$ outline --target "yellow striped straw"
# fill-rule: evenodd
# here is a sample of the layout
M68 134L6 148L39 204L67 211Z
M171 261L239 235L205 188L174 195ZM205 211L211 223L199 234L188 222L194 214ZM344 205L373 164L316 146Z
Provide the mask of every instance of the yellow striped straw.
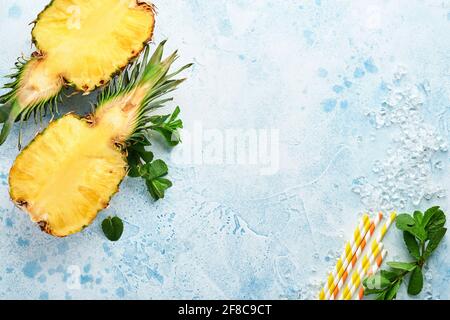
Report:
M370 217L365 213L360 223L354 232L353 240L349 242L346 245L344 252L337 262L336 266L332 273L329 274L328 280L326 285L321 291L319 295L319 300L328 300L331 296L340 279L344 273L347 267L350 263L355 253L360 245L362 240L370 229Z
M343 290L339 300L351 300L356 291L360 286L363 280L365 275L369 270L376 260L376 259L382 251L384 247L383 243L378 244L378 242L374 241L371 248L370 254L366 254L363 258L357 270L355 270L351 276L350 280Z
M362 281L369 271L374 261L370 262L370 258L369 260L370 264L366 265L362 264L356 273L354 281L352 282L352 286L349 291L344 290L343 294L341 298L348 300L352 299L353 295L360 286ZM396 219L397 215L396 213L392 213L389 218L387 222L382 226L376 239L373 241L371 249L372 249L372 255L374 255L374 251L381 246L382 246L382 242L387 232ZM376 253L375 257L378 255ZM367 264L367 259L366 262Z
M361 242L360 245L347 268L344 272L342 276L334 290L331 299L337 299L340 291L347 280L348 276L356 266L357 262L361 255L364 251L371 238L374 234L376 229L382 220L384 215L380 212L375 219L371 222L369 230Z
M368 276L370 276L376 274L380 269L383 262L386 258L387 254L387 250L383 250L381 254L378 256L376 265L373 266L372 269L368 274ZM357 300L363 300L365 291L364 287L362 286L360 289Z
M397 217L397 213L396 212L392 212L388 220L385 225L384 224L380 232L379 236L377 240L380 242L383 240L387 232L391 226L395 221Z

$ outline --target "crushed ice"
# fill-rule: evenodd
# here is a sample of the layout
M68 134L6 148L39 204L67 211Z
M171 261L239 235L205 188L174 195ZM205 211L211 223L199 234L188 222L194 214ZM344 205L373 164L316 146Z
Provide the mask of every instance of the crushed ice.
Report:
M371 181L366 177L354 178L352 191L360 196L362 202L368 210L381 210L385 211L403 209L411 205L419 206L422 201L442 198L446 196L446 191L444 187L433 182L432 172L443 170L445 165L440 161L436 161L439 155L448 152L448 144L436 129L437 125L430 124L425 121L423 107L430 92L430 84L426 81L418 85L413 85L408 82L405 69L400 69L394 76L393 80L390 84L386 85L387 97L378 110L369 112L367 115L377 130L393 127L397 130L386 153L385 158L375 161L372 168L376 179Z

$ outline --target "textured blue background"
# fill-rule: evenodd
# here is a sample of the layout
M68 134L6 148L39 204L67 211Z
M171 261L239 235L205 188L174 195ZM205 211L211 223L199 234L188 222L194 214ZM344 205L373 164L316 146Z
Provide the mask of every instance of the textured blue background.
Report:
M8 171L17 153L17 128L0 153L0 299L24 298L31 299L230 298L280 298L299 299L314 298L361 211L376 208L377 202L368 203L352 191L364 175L369 184L378 184L373 172L375 160L384 162L395 147L393 140L399 133L395 127L377 129L367 112L377 112L386 97L386 84L401 77L399 66L407 70L409 83L426 86L425 105L420 110L424 123L448 141L450 110L450 1L381 0L377 1L222 0L210 1L188 0L154 1L159 9L155 42L168 37L170 49L180 48L182 62L196 62L195 68L187 74L190 80L177 92L176 100L181 106L188 131L197 122L210 129L248 128L280 130L280 171L272 176L260 176L258 167L230 165L216 166L171 164L174 185L163 202L152 203L141 181L126 180L109 208L100 217L117 214L127 222L122 241L113 244L104 239L98 221L84 232L66 239L55 239L42 233L9 200L7 182ZM8 74L17 56L30 54L30 23L48 1L0 0L0 75ZM426 270L427 285L420 298L450 298L450 257L447 238ZM421 200L420 209L436 203L450 209L445 193L449 185L449 157L444 148L431 154L427 184L439 189L439 199ZM407 257L398 232L391 232L385 243L391 259ZM25 140L29 140L40 126L29 125L25 130ZM409 196L403 200L408 209L415 208ZM158 153L171 162L167 149Z

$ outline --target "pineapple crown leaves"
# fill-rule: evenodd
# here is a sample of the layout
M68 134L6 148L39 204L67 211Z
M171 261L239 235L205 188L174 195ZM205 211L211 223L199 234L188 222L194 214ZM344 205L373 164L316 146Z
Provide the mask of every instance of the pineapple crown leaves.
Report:
M129 137L128 144L138 143L146 137L149 130L157 131L163 135L169 144L173 146L179 143L179 137L177 138L177 129L182 128L182 122L176 118L180 112L178 107L172 115L164 116L150 116L151 111L164 107L165 104L173 100L173 98L165 98L164 96L174 91L186 79L173 79L179 74L193 65L191 64L185 65L176 71L169 74L170 68L178 56L176 51L163 61L162 59L164 48L166 41L162 41L150 58L150 48L148 44L140 58L127 68L124 71L120 76L111 81L107 88L99 95L97 107L119 96L124 95L141 85L145 85L150 88L141 103L137 117L135 121L135 129L133 134Z
M23 57L19 57L16 62L15 65L14 71L11 75L4 76L4 78L11 79L13 80L3 86L3 89L9 89L10 91L0 97L0 104L6 104L15 98L20 83L21 75L23 74L25 67L29 60Z
M141 104L136 121L135 131L127 142L127 157L129 168L129 176L133 178L140 178L144 179L149 193L155 201L165 197L165 191L172 186L172 182L165 178L168 174L168 168L165 162L161 160L154 160L154 154L146 148L152 145L148 138L148 131L153 131L161 134L169 145L173 147L181 142L178 130L183 128L183 123L178 117L181 110L178 106L172 114L164 115L150 115L151 111L163 107L166 102L172 101L172 98L163 98L163 96L175 90L185 79L172 79L177 75L191 66L191 63L170 74L169 69L178 56L176 52L164 60L162 58L165 40L158 47L149 59L149 47L147 46L141 58L130 67L118 78L114 80L99 98L99 105L122 94L126 94L137 86L144 84L150 88Z
M15 64L15 72L5 77L13 80L2 87L5 89L9 89L9 91L0 97L0 123L4 123L3 127L0 134L0 146L4 143L8 137L14 123L19 120L22 122L28 121L33 114L36 124L39 116L41 123L48 110L52 116L56 113L58 113L58 104L60 97L58 94L34 104L26 106L21 106L17 100L17 94L21 84L22 76L28 63L35 57L28 59L20 56ZM19 150L21 147L21 132L19 132Z

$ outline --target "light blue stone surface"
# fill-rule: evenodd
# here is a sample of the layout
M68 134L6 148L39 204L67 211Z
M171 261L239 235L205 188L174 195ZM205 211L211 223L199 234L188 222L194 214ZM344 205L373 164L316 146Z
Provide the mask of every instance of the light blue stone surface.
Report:
M17 127L0 152L0 299L173 299L279 299L313 299L362 212L369 209L352 190L354 179L364 176L374 185L377 180L372 171L374 161L385 159L399 130L392 128L375 129L366 113L379 109L386 96L383 84L392 82L400 65L404 67L412 84L429 83L424 107L420 110L424 120L448 142L450 135L450 1L372 0L363 1L235 0L155 0L158 10L155 42L168 38L168 49L180 49L180 63L195 62L195 67L185 75L190 79L175 93L187 130L193 130L198 122L206 129L278 129L280 133L280 169L275 175L263 176L258 166L189 164L172 161L168 150L157 147L158 155L169 162L174 185L163 202L152 203L141 181L127 179L107 210L84 232L65 239L56 239L44 234L9 200L7 180L9 170L17 154ZM0 0L0 75L7 75L18 55L30 55L30 24L48 0ZM450 266L449 239L445 240L426 270L426 288L419 298L450 299ZM125 220L125 234L120 242L112 243L105 239L100 228L101 218L117 214ZM449 154L437 151L429 162L432 167L440 159L439 168L430 177L430 184L447 190L449 186ZM391 259L407 258L400 234L394 228L384 243ZM450 211L448 196L419 203L421 210L438 203ZM27 143L40 126L31 124L24 129L24 139ZM84 98L71 99L68 105L87 104ZM415 209L411 199L405 199L407 209Z

